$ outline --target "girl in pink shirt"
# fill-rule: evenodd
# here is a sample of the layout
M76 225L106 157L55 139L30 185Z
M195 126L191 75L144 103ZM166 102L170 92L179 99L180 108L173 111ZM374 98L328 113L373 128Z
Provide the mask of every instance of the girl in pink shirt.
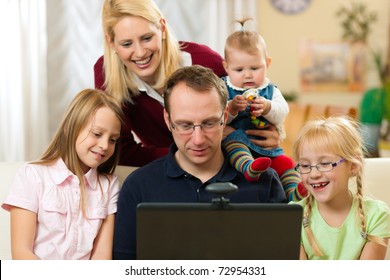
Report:
M99 90L87 89L80 92L72 101L58 130L49 146L41 158L37 161L26 164L19 169L10 190L9 194L2 207L11 213L11 249L13 259L111 259L114 222L119 185L118 179L113 174L119 158L117 141L120 136L123 119L123 114L121 108L111 96Z

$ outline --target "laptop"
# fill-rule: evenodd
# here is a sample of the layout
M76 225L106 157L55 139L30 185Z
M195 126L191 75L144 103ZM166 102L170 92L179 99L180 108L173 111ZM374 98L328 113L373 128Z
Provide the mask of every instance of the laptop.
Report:
M273 203L271 204L231 203L222 208L216 207L211 203L140 203L137 208L137 259L146 260L270 260L290 260L299 259L302 217L303 211L301 206L297 205Z

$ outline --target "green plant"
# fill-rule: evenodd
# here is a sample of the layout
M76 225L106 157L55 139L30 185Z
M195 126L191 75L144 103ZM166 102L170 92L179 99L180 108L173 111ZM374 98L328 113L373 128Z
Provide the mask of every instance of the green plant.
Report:
M371 30L372 26L377 20L377 13L368 11L367 6L361 3L352 2L350 7L342 7L336 12L336 16L341 18L341 24L343 31L342 38L347 41L352 43L359 42L367 43L367 38Z
M368 37L372 29L373 24L377 21L377 13L368 10L367 5L362 3L352 2L349 7L341 7L336 13L337 17L341 18L341 25L343 32L342 38L351 43L361 42L365 44L371 55L381 83L380 87L372 89L368 89L363 96L360 106L360 119L363 123L380 124L383 118L384 119L390 120L390 84L389 59L385 64L380 51L375 51L370 48L368 42Z
M378 51L371 51L373 58L375 67L378 73L378 75L382 85L384 86L385 85L387 80L389 79L388 64L383 62L382 54Z
M283 92L283 96L287 102L293 102L297 100L298 98L298 93L295 91L286 91L288 92Z
M368 124L381 124L383 117L384 105L383 107L384 102L385 92L383 88L372 88L365 92L361 101L359 110L360 112L360 122Z

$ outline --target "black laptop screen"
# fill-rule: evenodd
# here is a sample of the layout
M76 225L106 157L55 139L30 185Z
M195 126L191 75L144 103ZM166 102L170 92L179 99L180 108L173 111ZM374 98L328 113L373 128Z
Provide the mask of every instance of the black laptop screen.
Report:
M205 203L140 203L137 209L137 259L179 259L183 260L190 259L231 259L235 260L250 259L286 260L299 258L302 213L302 209L299 205L277 204L229 204L228 209L214 209L211 204Z

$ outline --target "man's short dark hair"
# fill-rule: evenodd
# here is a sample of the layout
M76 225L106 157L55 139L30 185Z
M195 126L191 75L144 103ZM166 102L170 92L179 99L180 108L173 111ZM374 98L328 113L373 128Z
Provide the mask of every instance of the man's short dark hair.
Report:
M194 65L181 68L175 71L167 81L165 86L164 93L164 97L165 109L169 114L170 110L170 106L169 101L173 88L179 83L183 82L189 87L197 91L202 92L208 91L214 88L216 89L220 97L221 105L222 109L226 108L228 98L227 89L225 84L211 69L198 65Z

